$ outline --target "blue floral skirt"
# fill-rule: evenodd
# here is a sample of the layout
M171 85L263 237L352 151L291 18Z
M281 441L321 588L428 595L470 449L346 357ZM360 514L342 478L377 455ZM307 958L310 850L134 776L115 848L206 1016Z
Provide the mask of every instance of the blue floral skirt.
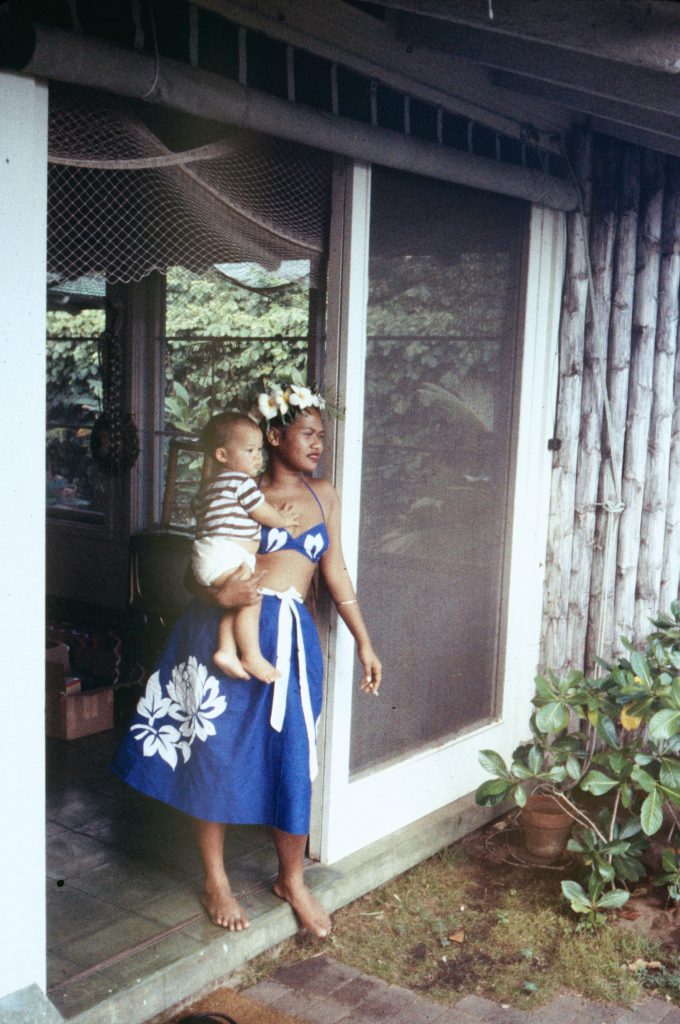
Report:
M194 601L178 620L112 764L113 771L130 786L202 820L238 824L266 824L292 834L306 834L309 830L312 781L316 772L316 729L322 705L322 656L315 626L299 595L292 591L285 594L268 593L263 597L260 618L260 644L263 655L283 672L276 684L235 680L224 675L211 660L217 647L220 609Z

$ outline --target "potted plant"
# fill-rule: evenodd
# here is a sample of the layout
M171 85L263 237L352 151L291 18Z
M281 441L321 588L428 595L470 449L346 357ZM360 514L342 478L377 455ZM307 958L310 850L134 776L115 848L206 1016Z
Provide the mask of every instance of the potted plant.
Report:
M483 783L476 792L477 804L493 805L511 797L523 809L532 793L552 798L570 816L574 835L566 844L585 868L585 886L575 880L562 882L562 890L575 912L587 915L589 923L598 923L606 910L621 906L630 896L625 885L638 881L648 873L642 860L652 838L663 830L669 848L662 853L665 882L680 879L680 864L672 840L679 831L680 784L680 600L671 605L671 615L654 620L644 651L635 650L630 642L623 640L626 654L611 665L601 662L602 675L590 678L575 669L561 679L551 673L537 678L530 724L532 740L516 748L509 766L496 751L484 750L479 754L481 765L495 777ZM670 898L678 899L680 889L670 884Z

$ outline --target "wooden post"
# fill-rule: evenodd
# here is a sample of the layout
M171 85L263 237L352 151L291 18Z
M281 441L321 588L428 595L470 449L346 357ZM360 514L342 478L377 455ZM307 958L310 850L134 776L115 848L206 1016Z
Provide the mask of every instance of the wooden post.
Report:
M641 637L650 631L650 620L661 610L659 603L663 562L669 476L669 465L674 402L674 374L677 348L679 291L680 285L680 160L668 157L666 161L666 184L662 228L658 307L653 385L653 396L644 491L635 608L635 635Z
M583 665L586 641L593 547L601 454L604 391L606 387L607 346L611 298L613 252L616 233L618 198L617 192L618 174L622 145L614 140L596 136L594 141L593 166L593 192L590 237L590 255L593 281L594 309L589 305L590 314L586 321L583 380L580 416L580 438L575 493L575 523L573 540L567 646L567 661L570 666L579 667Z
M660 589L659 605L662 610L669 610L672 601L680 597L680 344L676 354L674 384L674 411L672 423L669 458L669 470L663 567Z
M664 183L664 156L656 152L644 151L642 166L640 229L638 233L637 260L633 309L633 325L627 432L624 459L622 496L625 507L621 515L617 556L617 574L615 598L615 635L633 635L635 619L635 594L639 556L643 498L652 398L662 215Z
M617 447L612 458L609 436L603 439L603 459L600 471L599 495L602 501L615 501L621 489L623 442L625 436L629 381L632 319L640 188L641 150L634 146L626 146L623 151L619 191L620 200L613 273L613 289L609 330L607 382L614 442ZM609 659L616 634L613 621L618 517L609 521L610 514L599 507L593 544L593 558L586 658L586 667L592 670L598 650L605 659ZM607 543L607 528L612 531Z
M559 672L566 666L567 650L567 627L571 570L576 472L579 436L584 334L587 299L587 280L586 251L588 230L578 210L568 215L568 230L566 274L561 311L559 389L555 433L560 447L554 452L546 563L541 662ZM577 136L575 146L575 173L581 186L586 219L589 213L592 185L592 134L584 133Z

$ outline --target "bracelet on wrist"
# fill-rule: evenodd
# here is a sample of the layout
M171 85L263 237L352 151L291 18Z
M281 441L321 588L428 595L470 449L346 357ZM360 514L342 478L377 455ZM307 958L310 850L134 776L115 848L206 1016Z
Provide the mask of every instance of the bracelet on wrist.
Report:
M336 608L343 606L354 604L358 604L358 598L351 599L337 602L336 603Z

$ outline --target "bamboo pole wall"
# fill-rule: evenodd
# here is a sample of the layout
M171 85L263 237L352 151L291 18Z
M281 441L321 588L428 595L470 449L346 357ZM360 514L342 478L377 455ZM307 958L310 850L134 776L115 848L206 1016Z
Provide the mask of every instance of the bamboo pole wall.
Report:
M608 658L621 651L621 634L641 643L650 627L649 619L669 607L680 587L680 350L678 344L680 273L680 160L588 133L576 139L572 160L582 195L582 210L568 214L568 247L560 332L559 389L555 433L560 445L554 456L546 569L541 666L562 673L573 667L593 671L596 657ZM591 273L592 301L587 285Z

